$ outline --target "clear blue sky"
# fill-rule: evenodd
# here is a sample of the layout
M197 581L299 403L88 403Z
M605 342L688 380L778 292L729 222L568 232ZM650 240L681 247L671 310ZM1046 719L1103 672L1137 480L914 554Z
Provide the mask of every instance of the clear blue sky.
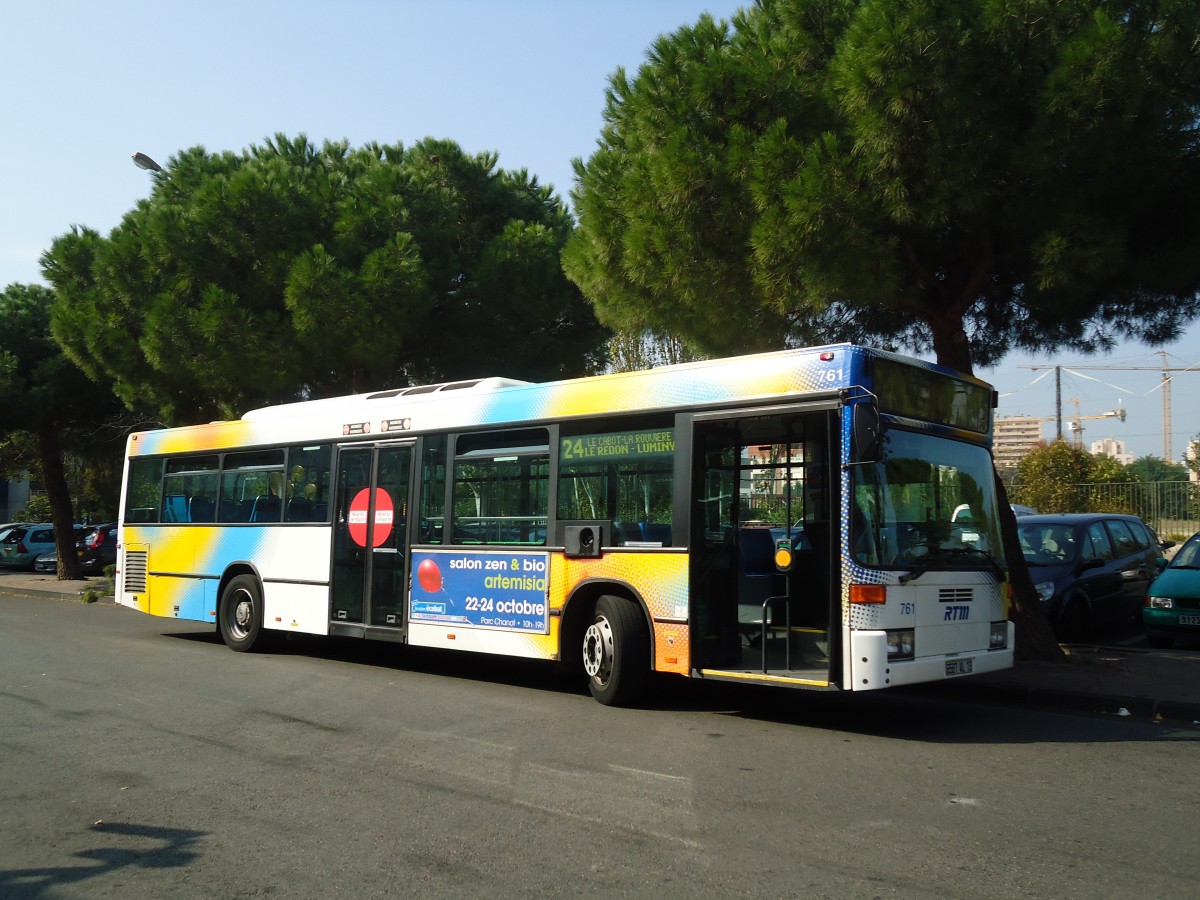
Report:
M598 135L607 77L620 65L634 71L657 35L695 21L704 10L724 19L743 4L732 0L329 0L256 0L154 3L42 0L38 3L4 3L0 11L5 48L0 57L0 122L0 284L42 281L38 258L54 238L77 223L107 233L151 186L147 174L131 165L130 154L139 150L163 163L186 147L239 151L278 132L323 139L411 143L425 136L454 139L469 152L497 151L502 168L525 168L566 197L572 183L571 158L590 155ZM1085 440L1110 436L1125 440L1135 455L1162 454L1160 375L1153 371L1084 371L1064 375L1064 414L1071 415L1078 396L1082 415L1096 415L1124 400L1129 419L1085 421ZM1053 375L1030 387L1039 373L1018 367L1025 364L1160 366L1151 348L1131 343L1107 357L1010 357L994 370L978 372L1002 389L1001 414L1054 415ZM1172 383L1173 455L1178 460L1187 439L1200 431L1200 323L1182 341L1169 347L1171 366L1198 366Z

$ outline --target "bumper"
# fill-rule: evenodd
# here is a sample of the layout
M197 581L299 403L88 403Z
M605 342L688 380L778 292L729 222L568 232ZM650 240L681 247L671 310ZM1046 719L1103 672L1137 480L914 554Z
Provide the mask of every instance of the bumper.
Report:
M1192 609L1162 610L1143 608L1142 619L1147 636L1162 638L1200 638L1200 624L1182 624L1180 620L1181 616L1200 623L1200 610Z
M959 653L889 662L887 655L887 636L885 631L867 631L853 632L851 636L852 681L845 688L857 691L879 689L901 685L945 681L971 674L982 674L1011 668L1014 663L1015 625L1009 621L1007 645L1004 649L966 651Z

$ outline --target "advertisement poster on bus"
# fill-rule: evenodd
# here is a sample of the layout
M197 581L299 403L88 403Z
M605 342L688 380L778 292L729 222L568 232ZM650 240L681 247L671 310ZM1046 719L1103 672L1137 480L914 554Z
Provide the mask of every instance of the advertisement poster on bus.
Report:
M550 557L544 552L511 552L423 550L412 553L413 572L409 616L410 621L443 624L459 624L473 627L541 634L549 634L548 574Z

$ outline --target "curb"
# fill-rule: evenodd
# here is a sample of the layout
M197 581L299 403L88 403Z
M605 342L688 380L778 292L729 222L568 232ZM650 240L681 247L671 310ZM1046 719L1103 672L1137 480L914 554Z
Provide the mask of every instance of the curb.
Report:
M54 600L76 603L87 603L82 597L87 588L72 592L65 591L45 590L34 588L16 588L0 587L0 596L12 597L25 599ZM100 593L92 602L102 602L115 603L115 596Z

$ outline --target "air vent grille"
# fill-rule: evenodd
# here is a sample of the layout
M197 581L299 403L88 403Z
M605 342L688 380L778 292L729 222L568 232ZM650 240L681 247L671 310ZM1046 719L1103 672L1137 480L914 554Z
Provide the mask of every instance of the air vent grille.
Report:
M974 597L974 590L970 587L965 587L961 588L943 588L939 590L939 602L944 603L959 603L972 601Z
M125 555L125 564L123 574L125 593L145 593L147 580L147 551L127 551Z

